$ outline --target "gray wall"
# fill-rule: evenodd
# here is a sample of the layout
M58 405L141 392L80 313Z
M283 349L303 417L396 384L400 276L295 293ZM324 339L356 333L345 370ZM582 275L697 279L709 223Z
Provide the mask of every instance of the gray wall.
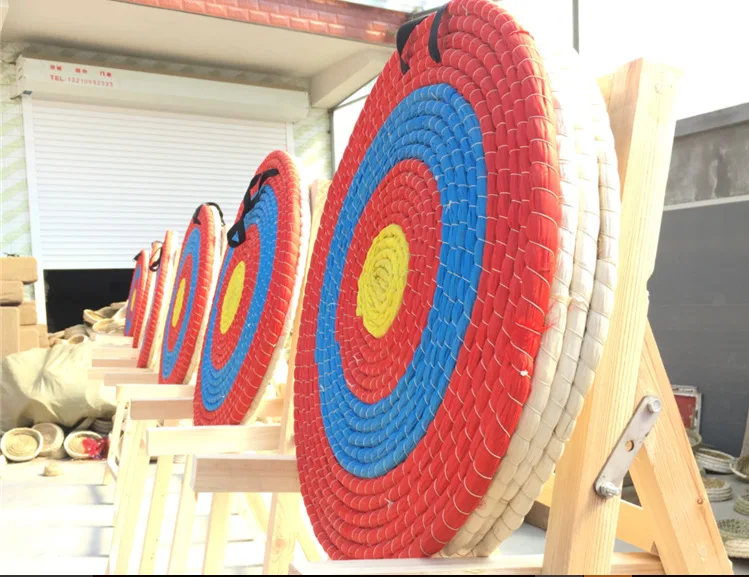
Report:
M664 212L654 275L649 282L650 300L649 317L672 384L697 386L703 394L702 433L705 442L733 454L738 454L742 443L749 406L749 196L744 201L676 209ZM703 116L678 124L667 191L667 204L672 206L687 202L749 195L749 122L721 126L721 122L706 122ZM730 110L731 116L722 111L722 119L730 119L749 112L749 105Z

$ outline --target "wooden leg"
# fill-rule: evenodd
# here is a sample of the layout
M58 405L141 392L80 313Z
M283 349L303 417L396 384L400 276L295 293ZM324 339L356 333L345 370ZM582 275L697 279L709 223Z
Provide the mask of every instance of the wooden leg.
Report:
M213 493L209 520L203 567L203 575L215 575L222 574L224 569L226 544L227 540L232 497L232 493Z
M134 537L134 533L137 523L149 461L145 447L141 445L133 450L131 470L120 482L124 484L120 511L115 522L109 559L107 567L107 574L127 574ZM142 438L148 423L144 421L137 421L133 427L135 436Z
M119 455L118 457L115 453L115 458L118 458L118 478L124 479L127 474L127 470L128 462L132 449L133 440L135 435L136 422L128 421L127 425L125 428ZM115 519L124 489L123 483L117 483L116 486L114 499L115 513Z
M639 399L649 394L661 399L662 411L655 425L638 454L631 469L633 481L644 510L649 513L651 529L660 558L667 574L699 574L732 575L731 564L727 556L681 419L673 392L650 326L646 330L637 393Z
M163 522L165 507L169 491L169 485L172 473L173 456L162 456L157 458L157 467L144 542L139 571L140 575L150 575L154 574L155 561Z
M125 401L121 401L117 403L115 414L113 418L113 427L109 436L110 442L107 457L107 464L116 465L116 460L120 447L120 437L122 430L122 425L125 412ZM109 485L114 480L109 467L105 467L104 484Z
M177 514L174 535L172 542L168 570L168 575L184 575L186 571L189 548L194 523L197 495L192 490L190 484L192 472L193 456L187 456L186 461Z
M301 504L301 494L284 493L272 495L270 514L270 522L267 532L266 548L264 558L263 574L288 574L293 557L296 541L296 537L299 520L299 508Z
M615 138L623 198L616 301L610 323L610 329L593 389L589 395L570 441L558 465L544 557L544 574L610 573L621 498L602 499L593 490L595 480L631 416L636 391L648 310L647 282L653 272L675 126L674 102L679 73L670 68L640 59L618 69L613 78L609 107L611 128Z
M298 528L297 539L306 557L308 562L315 562L320 560L320 555L316 540L305 525L300 522ZM268 509L260 495L253 493L246 493L244 495L249 508L258 524L264 531L268 532L269 514Z

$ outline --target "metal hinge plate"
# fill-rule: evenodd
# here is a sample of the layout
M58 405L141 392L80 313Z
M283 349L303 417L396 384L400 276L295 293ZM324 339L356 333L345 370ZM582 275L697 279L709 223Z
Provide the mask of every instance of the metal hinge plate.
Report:
M647 396L643 398L608 459L595 483L594 488L597 494L602 498L609 499L621 495L623 481L646 438L652 429L662 409L662 403L657 397Z

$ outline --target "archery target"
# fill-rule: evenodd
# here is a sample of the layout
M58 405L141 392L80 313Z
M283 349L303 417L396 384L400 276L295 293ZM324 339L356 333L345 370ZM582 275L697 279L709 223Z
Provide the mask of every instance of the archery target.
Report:
M224 245L223 216L218 206L211 203L198 206L186 230L181 247L164 324L164 333L161 346L160 372L159 381L166 384L188 384L196 371L208 318L209 309L215 289Z
M197 382L194 405L194 420L196 424L238 424L252 417L283 348L285 335L289 332L299 292L309 236L309 198L307 193L301 194L299 174L293 159L286 152L276 151L268 155L258 169L239 209L236 221L227 234L228 245L222 263L208 323Z

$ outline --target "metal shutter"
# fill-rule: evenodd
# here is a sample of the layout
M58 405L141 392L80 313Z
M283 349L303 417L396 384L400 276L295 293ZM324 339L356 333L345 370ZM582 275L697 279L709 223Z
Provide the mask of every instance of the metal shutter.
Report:
M287 148L287 131L284 123L240 121L128 109L35 100L32 105L34 157L43 266L48 269L132 268L132 255L155 239L161 239L168 227L182 234L196 206L211 200L220 204L228 222L232 222L245 190L258 165L271 150Z

